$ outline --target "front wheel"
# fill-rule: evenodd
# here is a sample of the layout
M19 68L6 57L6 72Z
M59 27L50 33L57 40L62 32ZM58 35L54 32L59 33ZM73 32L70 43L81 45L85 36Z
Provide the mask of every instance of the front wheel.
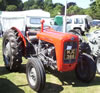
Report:
M33 58L29 59L29 60L26 66L26 74L29 85L32 89L38 92L42 91L43 87L44 89L45 83L45 72L44 67L41 61L36 58Z
M94 79L96 71L96 65L93 59L90 55L83 53L80 57L80 59L77 65L76 69L75 73L76 71L76 75L78 79L84 82L89 82Z
M100 57L99 55L96 59L96 61L97 73L100 74Z

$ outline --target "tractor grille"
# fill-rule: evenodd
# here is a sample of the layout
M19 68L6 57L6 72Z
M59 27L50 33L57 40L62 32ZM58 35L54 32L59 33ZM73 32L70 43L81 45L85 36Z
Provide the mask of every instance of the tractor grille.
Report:
M63 57L64 63L70 63L68 64L75 62L76 61L77 49L77 42L65 42L64 45L64 59Z

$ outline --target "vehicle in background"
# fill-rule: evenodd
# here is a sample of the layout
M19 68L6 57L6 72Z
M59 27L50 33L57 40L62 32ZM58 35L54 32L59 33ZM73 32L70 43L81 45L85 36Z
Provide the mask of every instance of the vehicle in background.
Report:
M94 20L91 22L91 26L95 27L96 26L100 26L100 20Z
M39 9L35 9L37 10L31 10L25 11L26 15L26 24L28 28L28 29L32 30L36 28L41 28L41 23L40 22L41 20L45 20L45 25L50 25L50 13Z
M6 31L12 27L17 27L23 34L24 36L27 29L28 30L29 30L37 28L41 28L41 23L40 22L43 18L45 20L45 24L50 25L50 13L42 10L40 9L37 9L33 10L22 11L14 12L16 11L12 12L2 11L1 15L0 13L1 18L1 22L2 32L5 33L5 31Z
M9 29L12 27L16 27L15 26L23 33L24 36L25 28L25 18L23 14L23 12L5 12L7 11L3 12L2 11L1 18L2 32L4 33Z
M66 23L67 27L66 25L67 32L71 30L76 30L79 31L83 36L84 32L88 31L86 32L88 32L90 28L90 23L92 20L92 18L90 16L86 15L74 15L70 16L67 16L66 19L67 22ZM64 20L63 16L56 16L54 21L55 25L57 25L62 26L63 24L63 20Z
M54 19L54 23L55 24L51 25L52 28L59 32L63 32L64 30L63 29L63 24L64 26L63 22L64 23L63 19L64 21L64 16L60 15L57 15ZM69 32L71 29L69 25L68 26L66 22L66 28L65 32ZM69 16L68 17L67 15L66 20L68 20Z

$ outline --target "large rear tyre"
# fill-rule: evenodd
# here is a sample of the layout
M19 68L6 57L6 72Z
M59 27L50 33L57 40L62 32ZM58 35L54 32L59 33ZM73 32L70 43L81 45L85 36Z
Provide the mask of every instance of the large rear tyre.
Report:
M100 74L100 57L99 55L96 59L96 61L97 73Z
M76 29L72 30L71 30L68 32L76 35L81 36L81 31Z
M75 71L76 73L77 78L83 82L86 82L87 83L94 79L96 71L96 65L93 59L90 55L83 53L80 57L80 62L78 62L77 66Z
M32 89L38 92L42 91L45 85L45 72L44 67L41 61L36 58L33 58L29 59L29 60L26 66L26 74L29 85Z
M5 64L6 68L11 71L15 71L19 70L19 68L21 64L22 60L22 41L20 41L20 36L18 36L18 32L15 31L11 29L6 32L5 33L3 37L2 49L3 57Z

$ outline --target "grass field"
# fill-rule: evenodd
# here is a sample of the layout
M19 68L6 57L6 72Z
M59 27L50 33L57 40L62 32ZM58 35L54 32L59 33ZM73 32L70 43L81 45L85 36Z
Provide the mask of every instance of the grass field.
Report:
M96 75L95 79L90 83L83 83L78 80L75 75L74 71L72 72L61 73L54 71L46 70L46 83L43 93L100 93L100 75ZM10 73L9 70L8 72L4 66L4 64L2 54L2 37L0 40L0 93L35 93L29 86L26 79L25 68L25 63L28 61L23 58L24 65L23 63L20 70L19 68L19 72L14 72Z

